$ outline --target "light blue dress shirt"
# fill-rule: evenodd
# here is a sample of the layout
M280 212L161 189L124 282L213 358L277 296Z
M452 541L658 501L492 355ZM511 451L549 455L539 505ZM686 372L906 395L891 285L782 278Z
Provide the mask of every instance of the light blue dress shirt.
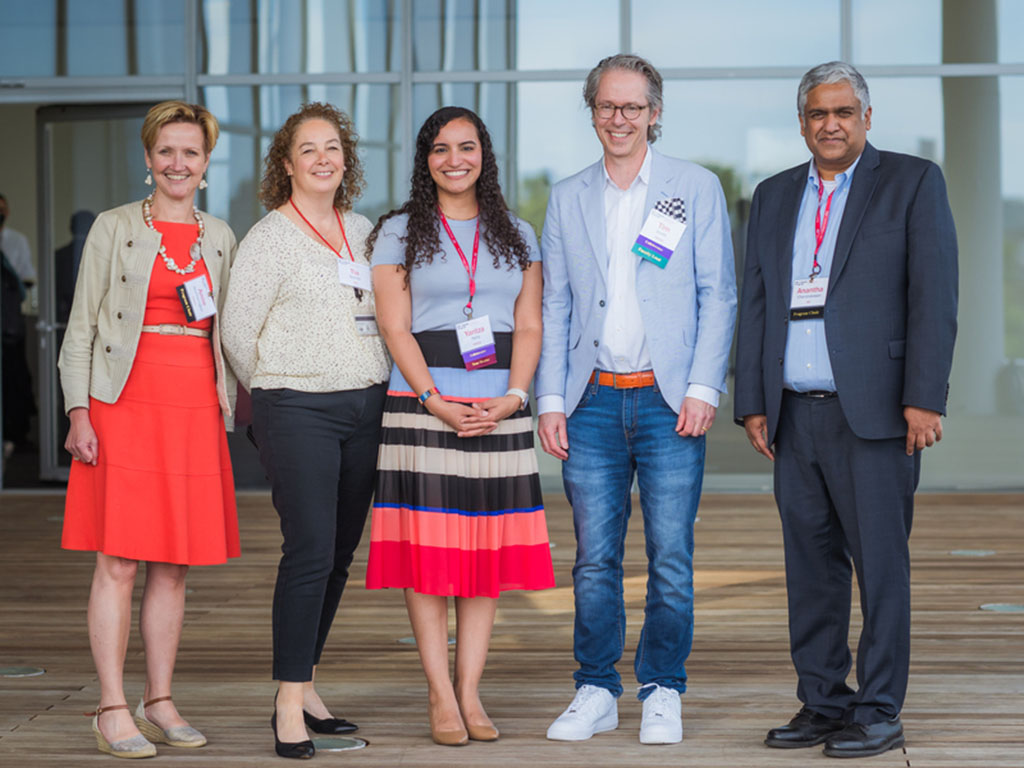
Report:
M824 318L789 322L783 373L784 387L799 392L818 390L835 391L836 387L829 357ZM792 276L793 281L809 278L813 267L815 244L815 215L818 208L820 178L813 158L809 165L808 179L802 199L794 238ZM829 216L822 244L817 256L821 271L817 279L829 279L838 233L849 192L854 171L859 161L859 156L851 166L835 177L837 183L832 198ZM823 216L829 193L827 188L821 196L821 211Z

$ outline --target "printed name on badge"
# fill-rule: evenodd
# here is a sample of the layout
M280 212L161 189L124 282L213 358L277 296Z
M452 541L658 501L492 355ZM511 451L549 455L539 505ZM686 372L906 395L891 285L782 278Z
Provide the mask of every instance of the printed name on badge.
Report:
M666 267L686 228L686 223L678 220L654 208L650 213L640 232L631 250L643 258L661 268Z
M477 318L473 318L455 325L460 349L466 370L473 370L492 365L497 363L495 342L488 314Z
M368 291L372 291L372 274L369 265L354 261L341 259L339 257L338 264L338 277L341 284Z
M828 286L828 275L820 275L814 278L799 279L794 281L792 289L790 319L794 321L823 318Z
M208 318L216 314L216 306L206 275L201 275L177 286L176 290L183 308L187 322L191 323Z

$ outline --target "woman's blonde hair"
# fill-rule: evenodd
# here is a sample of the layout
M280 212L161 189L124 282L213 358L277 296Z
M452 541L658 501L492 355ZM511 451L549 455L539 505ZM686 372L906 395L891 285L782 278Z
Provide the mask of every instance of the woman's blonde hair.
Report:
M171 123L191 123L199 126L203 134L205 154L210 155L219 137L219 127L217 119L203 106L175 100L158 103L148 111L142 126L141 137L146 152L151 152L155 145L160 129Z

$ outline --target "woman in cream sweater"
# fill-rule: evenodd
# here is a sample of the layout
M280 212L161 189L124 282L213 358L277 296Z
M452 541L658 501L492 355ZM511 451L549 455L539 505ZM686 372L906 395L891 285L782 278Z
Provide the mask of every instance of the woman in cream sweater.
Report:
M362 169L355 151L357 138L347 117L329 104L311 103L289 117L272 141L259 194L269 213L250 230L240 246L224 314L224 342L227 356L253 400L253 431L263 467L271 481L274 505L280 517L283 542L273 606L273 676L279 683L272 722L277 753L283 757L310 758L315 751L304 726L318 733L347 733L357 726L333 716L313 687L314 674L348 576L348 569L363 529L372 493L389 363L376 327L365 239L372 225L350 208L363 187Z

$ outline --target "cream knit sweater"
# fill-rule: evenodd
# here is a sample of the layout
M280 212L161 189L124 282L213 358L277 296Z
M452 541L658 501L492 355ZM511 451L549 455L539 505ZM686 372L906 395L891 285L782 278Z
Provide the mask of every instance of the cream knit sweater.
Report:
M373 293L365 290L361 302L356 300L353 288L338 281L337 255L302 232L285 215L272 210L251 229L239 246L221 322L222 341L226 355L245 389L291 389L306 392L327 392L360 389L388 380L390 363L380 335L360 335L356 323L356 315L375 315ZM342 216L347 238L355 260L369 264L364 245L372 226L366 217L349 211Z

